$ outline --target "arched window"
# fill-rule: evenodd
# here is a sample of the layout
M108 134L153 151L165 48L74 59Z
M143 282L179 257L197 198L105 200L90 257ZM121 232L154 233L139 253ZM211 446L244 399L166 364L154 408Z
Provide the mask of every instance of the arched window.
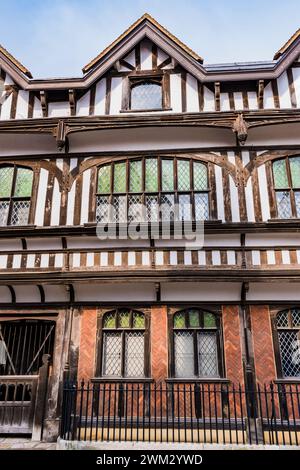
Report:
M102 368L102 376L108 377L127 378L139 378L146 377L148 373L145 357L145 350L148 339L147 336L146 319L143 313L129 309L118 309L104 314L102 321Z
M156 82L152 80L143 80L132 84L131 90L130 105L130 110L147 110L162 109L163 104L162 101L162 86L160 82Z
M32 193L33 175L33 171L30 169L16 166L16 165L0 167L0 226L13 225L24 225L28 224L29 213Z
M96 221L104 223L109 222L143 221L196 220L207 220L210 216L210 194L207 165L194 159L187 159L160 157L146 157L142 158L114 162L100 167L98 171L98 178L96 212ZM109 204L112 209L109 213Z
M277 207L277 215L279 219L300 218L300 156L277 160L273 162L273 175L275 192Z
M279 347L281 371L283 377L300 377L300 308L294 308L281 311L276 315L276 325Z
M191 378L195 377L206 378L213 378L220 377L222 373L221 368L220 338L219 323L219 318L214 313L192 308L175 313L173 320L173 376L180 378Z

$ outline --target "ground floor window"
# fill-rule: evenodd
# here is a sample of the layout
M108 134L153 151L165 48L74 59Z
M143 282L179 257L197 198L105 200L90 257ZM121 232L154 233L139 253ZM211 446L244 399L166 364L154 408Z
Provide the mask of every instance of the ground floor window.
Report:
M284 377L300 377L300 308L293 308L278 312L276 319L276 326L279 350L278 352L279 356L279 360L281 367L281 375Z

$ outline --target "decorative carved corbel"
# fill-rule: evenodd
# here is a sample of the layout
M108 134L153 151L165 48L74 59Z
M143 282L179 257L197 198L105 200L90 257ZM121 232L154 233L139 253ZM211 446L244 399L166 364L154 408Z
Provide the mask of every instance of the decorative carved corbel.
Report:
M238 142L242 145L244 145L247 139L248 135L248 126L243 117L243 113L237 115L237 117L233 124L233 131L236 135Z
M42 108L43 117L47 117L48 112L47 105L47 96L45 91L41 90L40 93L41 108Z
M259 80L258 83L258 107L259 109L263 109L264 93L264 80Z
M67 138L66 136L67 132L67 128L63 119L59 120L57 126L53 132L53 134L56 139L57 146L60 151L65 147Z
M75 116L76 112L76 107L75 90L73 89L69 89L69 96L70 112L71 116Z

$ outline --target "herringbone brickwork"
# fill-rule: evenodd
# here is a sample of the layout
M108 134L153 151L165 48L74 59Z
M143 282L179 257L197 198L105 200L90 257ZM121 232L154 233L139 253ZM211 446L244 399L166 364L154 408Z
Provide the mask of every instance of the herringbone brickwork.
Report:
M223 306L222 311L224 346L225 364L226 376L229 380L236 384L240 383L243 384L244 380L243 374L242 355L241 336L240 331L239 306Z
M97 324L97 314L96 309L85 309L82 313L81 320L80 343L79 353L78 374L78 380L85 379L89 379L95 375L95 362L96 346Z
M160 306L158 307L152 307L151 312L151 370L153 379L158 382L164 380L168 375L168 338L167 315L167 306Z
M253 341L256 375L257 381L262 384L264 383L268 383L276 378L276 373L274 357L273 342L270 317L269 306L258 305L250 307L251 323Z

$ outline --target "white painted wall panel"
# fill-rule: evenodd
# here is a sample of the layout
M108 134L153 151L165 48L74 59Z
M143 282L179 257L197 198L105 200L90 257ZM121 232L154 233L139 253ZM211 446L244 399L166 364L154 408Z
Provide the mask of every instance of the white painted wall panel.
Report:
M138 290L135 284L106 284L75 284L75 293L76 301L150 301L154 301L156 297L154 283L142 283Z
M300 108L300 68L293 68L292 71L294 82L295 93L296 95L297 107Z
M104 78L99 81L96 86L95 100L94 113L96 115L101 115L105 114L105 107L106 87L106 79Z
M83 224L88 222L88 217L89 199L89 195L90 181L91 169L87 170L83 173L82 190L81 212L81 216L80 223Z
M157 53L157 65L159 65L167 59L168 59L169 56L165 53L162 49L158 48Z
M261 204L262 216L263 221L266 221L270 219L270 209L268 193L268 189L266 175L265 165L261 165L258 169L258 174L259 188Z
M234 96L235 110L242 110L244 108L243 103L243 99L242 92L234 92Z
M216 184L216 191L217 205L217 209L218 219L224 221L225 221L224 202L223 186L222 179L222 169L219 165L214 165Z
M238 222L240 221L239 202L238 190L233 179L231 175L229 175L230 196L231 205L232 221L234 222ZM235 154L232 152L228 152L228 161L234 165L235 165Z
M171 107L173 112L179 113L182 111L182 107L181 86L181 74L171 74L170 77L170 95Z
M18 95L16 111L16 119L26 119L28 116L28 108L29 92L24 90L19 90Z
M10 119L11 108L12 102L12 94L10 94L5 100L2 105L1 110L1 120L6 120Z
M110 109L109 113L113 115L115 114L119 114L120 111L122 106L122 77L113 77L111 81L111 96Z
M277 81L280 106L282 108L291 108L291 102L290 97L288 80L286 71L284 72L278 77Z
M258 109L257 94L256 92L248 92L248 97L249 109L256 110L254 109Z
M86 93L77 101L76 106L76 115L79 116L87 116L89 115L90 95L90 91L89 91Z
M152 70L152 44L149 40L145 40L140 43L140 48L141 66L141 70Z
M73 184L71 189L68 194L67 212L67 216L66 225L73 225L74 210L75 204L75 202L76 180Z
M187 111L190 112L199 112L199 108L198 89L198 83L197 79L190 74L187 74L186 79L186 95Z
M195 282L181 283L176 282L172 283L161 283L161 297L162 301L211 301L212 298L215 301L240 301L240 283L226 283L218 282L218 287L216 290L216 283L212 282L199 283Z
M36 97L34 99L33 114L33 118L42 118L43 116L41 104L40 100Z
M59 225L60 212L61 204L61 193L59 189L59 185L57 180L55 177L54 183L52 200L51 215L51 219L50 224L51 226L55 226Z
M205 86L203 87L204 97L204 106L203 111L215 111L215 104L214 93Z
M281 301L288 300L300 300L300 283L275 283L263 283L250 283L249 290L247 297L248 300L261 300L268 301L277 300Z
M273 109L274 107L274 99L272 87L271 82L269 82L267 86L264 89L264 108L267 109Z
M48 117L65 117L70 116L70 106L69 102L50 102L48 105Z
M46 197L47 187L48 175L48 171L44 169L41 169L40 173L38 189L37 201L35 219L35 225L39 226L43 226L44 220L45 203Z
M228 93L220 93L220 103L221 111L228 111L230 110L230 106L229 97Z
M136 66L135 57L135 52L133 49L125 58L124 56L124 60L130 64L135 67Z

